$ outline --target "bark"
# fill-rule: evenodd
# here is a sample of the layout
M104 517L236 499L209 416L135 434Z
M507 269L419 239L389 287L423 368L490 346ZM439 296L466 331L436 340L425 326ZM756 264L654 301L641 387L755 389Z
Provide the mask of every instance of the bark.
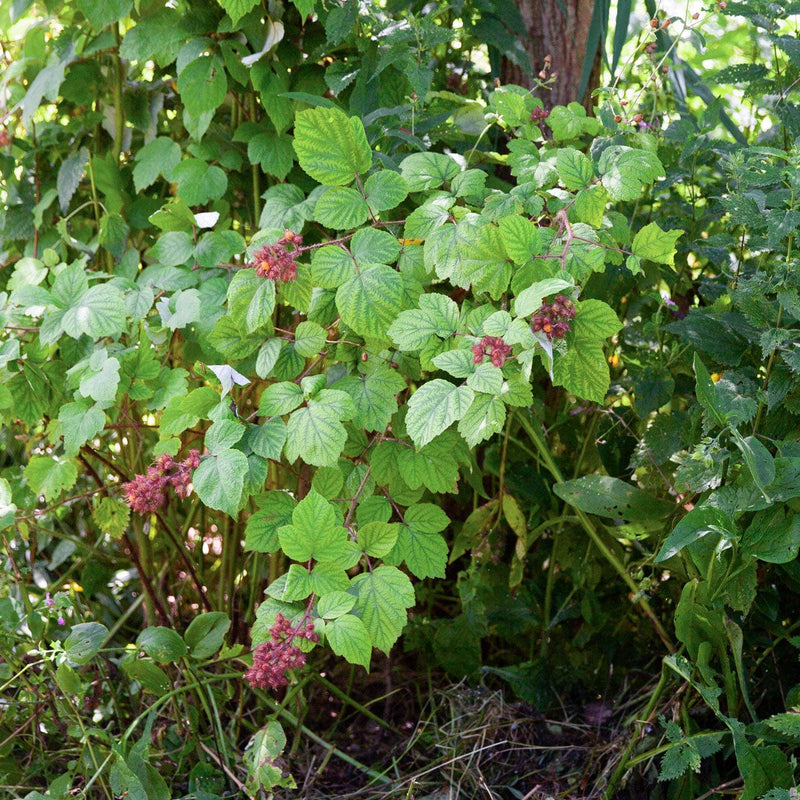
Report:
M557 74L556 80L546 88L537 90L533 93L542 99L546 108L579 100L589 111L593 104L591 93L599 84L601 65L601 44L599 43L593 56L593 67L586 90L582 98L578 96L582 72L587 50L587 40L596 2L602 0L515 0L526 26L529 38L522 40L531 60L533 74L537 75L547 66L546 55L551 57L548 73ZM505 58L501 70L502 83L515 83L529 88L534 84L528 74Z

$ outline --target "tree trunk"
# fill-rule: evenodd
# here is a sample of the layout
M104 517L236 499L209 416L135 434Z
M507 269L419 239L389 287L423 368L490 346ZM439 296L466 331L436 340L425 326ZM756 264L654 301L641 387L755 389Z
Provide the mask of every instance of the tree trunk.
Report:
M596 3L601 5L604 0L515 0L525 24L528 36L523 42L531 60L533 75L537 75L543 70L557 78L546 87L533 92L543 100L546 109L578 100L590 111L593 105L591 93L599 85L602 41L597 42L591 55L592 69L583 95L579 96L581 78L587 54L587 43ZM501 70L502 83L515 83L531 88L534 82L527 73L505 58Z

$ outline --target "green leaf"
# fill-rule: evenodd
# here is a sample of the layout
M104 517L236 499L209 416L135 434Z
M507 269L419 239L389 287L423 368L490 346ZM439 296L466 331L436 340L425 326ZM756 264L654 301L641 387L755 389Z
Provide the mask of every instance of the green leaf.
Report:
M652 222L637 232L631 246L631 253L641 259L645 259L670 266L674 266L675 245L676 241L685 231L679 230L663 231L656 222Z
M236 273L228 288L227 295L229 307L229 314L246 333L253 333L261 327L270 323L275 304L275 285L273 281L261 278L253 269L243 269Z
M337 410L322 402L309 401L306 407L294 411L290 417L287 428L287 440L284 450L287 459L292 464L299 456L305 463L317 466L332 466L336 464L347 439L347 434Z
M336 230L353 229L363 224L368 216L369 212L366 202L361 194L353 188L337 186L329 189L318 199L314 209L314 220L324 226Z
M198 469L194 472L192 481L195 491L202 502L208 507L223 511L235 519L238 515L238 510L244 486L244 480L249 468L247 458L241 451L230 449L221 451L203 458Z
M87 664L98 652L109 635L108 629L102 624L95 622L78 623L72 627L70 634L64 642L64 650L70 662L80 666Z
M246 443L254 453L263 458L279 461L285 444L287 433L286 426L281 417L273 417L260 426L251 426L246 437Z
M322 562L347 562L353 551L353 543L349 541L347 530L341 525L341 521L334 506L312 489L292 512L292 524L281 527L278 531L281 548L289 559L300 562L306 562L312 559Z
M782 564L794 561L800 550L800 516L785 510L781 505L758 512L754 517L752 522L742 536L740 543L742 553L769 563Z
M425 153L415 153L408 156L400 163L400 171L409 192L417 192L438 188L451 180L461 171L455 160L444 154L429 152Z
M357 268L353 255L342 247L329 245L315 250L312 256L311 263L312 279L315 285L329 289L336 289L352 277L357 275Z
M553 139L557 142L577 138L583 134L596 135L601 127L600 121L593 117L588 117L586 111L580 103L571 102L566 106L555 106L551 111L546 121L553 133Z
M372 164L372 153L368 143L362 122L355 117L351 118L337 108L318 107L299 112L296 117L293 144L301 167L307 174L320 183L335 186L347 186L354 180L356 174L365 174Z
M133 5L133 0L79 0L77 5L87 18L95 31L99 31L128 15Z
M279 545L278 529L292 522L292 514L297 505L296 501L286 492L278 491L270 491L256 498L261 508L248 518L245 533L245 548L252 551L270 553L278 550Z
M344 614L328 622L325 628L325 633L328 643L335 654L344 658L350 663L360 665L368 670L370 662L373 641L364 622L359 618L351 614Z
M484 225L477 230L471 242L461 245L461 269L466 280L472 284L473 291L477 293L486 292L497 301L507 289L512 273L512 265L505 253L499 229L493 225Z
M44 496L46 501L51 502L59 498L62 492L69 490L75 483L77 479L77 468L73 460L63 460L48 456L32 456L25 468L24 474L29 485L35 494Z
M104 409L110 406L115 399L120 379L120 362L114 357L109 358L105 350L98 350L91 355L87 368L81 377L78 391L81 396L94 399L99 407Z
M208 112L213 112L224 102L228 87L225 67L223 60L217 56L202 56L192 61L181 70L178 76L177 87L184 105L189 114L196 118Z
M383 365L379 365L365 374L349 376L337 382L334 387L348 393L353 401L355 408L354 423L368 431L382 431L386 429L392 416L398 409L396 395L406 388L406 382L398 372Z
M357 598L353 613L362 619L368 632L373 646L388 654L391 648L405 626L407 619L406 609L414 605L414 590L408 577L395 567L383 565L376 568L371 572L358 575L352 580L352 586Z
M137 646L158 663L163 664L174 662L188 653L186 644L182 637L174 630L164 627L148 627L141 631L136 640Z
M442 379L434 379L421 385L408 402L408 413L406 419L406 427L409 435L418 449L427 444L465 414L474 399L474 393L468 386L458 386Z
M334 619L348 613L354 606L356 600L355 596L345 591L331 591L319 598L317 605L317 614L324 619Z
M696 395L698 401L720 427L726 427L728 415L718 391L699 355L695 351L693 361L693 365L696 381Z
M66 456L75 456L83 444L104 429L106 421L105 412L96 406L89 406L84 403L74 402L63 405L59 412L59 419L64 439L64 448Z
M231 623L228 615L223 612L209 612L201 614L194 618L186 630L183 637L192 657L199 660L206 659L215 654L222 646Z
M384 264L390 264L396 261L401 251L401 246L397 239L389 232L373 228L364 228L357 231L350 242L350 249L354 258L359 266L377 263Z
M244 435L246 429L245 426L234 420L222 419L213 424L206 432L204 443L206 448L210 453L215 454L233 447Z
M251 11L257 4L259 0L218 0L219 4L226 12L230 16L233 26L236 26L241 18Z
M458 427L459 433L463 436L469 447L474 447L479 443L502 431L506 417L505 405L501 399L490 394L476 393L473 401L460 421Z
M542 247L541 237L538 226L528 219L521 216L512 215L501 218L498 224L501 239L507 255L518 265L524 264L529 261L532 257L541 253Z
M520 292L515 300L514 311L517 316L526 317L538 311L545 298L561 292L570 292L574 287L574 282L558 278L550 278L535 283Z
M201 205L220 198L225 194L228 182L225 172L218 166L208 164L204 161L194 158L190 158L180 162L172 169L172 181L177 184L179 197L189 206Z
M667 538L654 559L656 563L669 559L694 542L712 532L721 533L727 537L732 536L733 524L726 514L718 508L707 506L698 506L693 509L682 518Z
M771 501L765 489L775 480L776 471L774 458L762 442L754 436L742 437L737 431L733 431L734 435L734 440L742 455L755 484L764 495L766 500Z
M68 308L63 316L62 325L64 332L69 336L76 339L85 334L94 339L108 336L115 337L124 330L126 312L124 300L120 291L115 287L108 284L99 284L92 287L82 294L78 302Z
M167 693L171 686L169 678L164 671L149 659L139 658L124 658L121 663L121 667L129 678L140 683L142 687L160 697Z
M133 171L134 187L138 194L155 182L160 174L167 180L170 180L173 168L180 162L181 156L180 146L170 138L162 136L154 139L137 151Z
M248 141L248 158L251 163L258 164L265 173L281 180L285 179L291 170L294 163L294 151L291 138L286 135L263 132L255 135Z
M457 304L450 298L438 293L421 294L418 301L420 308L401 312L390 326L387 332L402 351L417 351L425 347L432 335L444 341L452 336L458 327L459 311Z
M635 149L620 145L614 145L605 149L599 159L598 169L602 177L602 184L607 189L612 200L618 201L635 200L640 196L644 187L665 174L663 167L655 153L645 150Z
M593 167L591 159L582 153L572 148L562 148L557 151L556 166L561 182L568 190L573 191L584 188L590 184L593 178Z
M378 521L373 521L367 523L359 528L357 541L362 550L369 556L382 559L396 544L399 532L398 524Z
M409 189L405 179L398 173L388 170L382 170L369 176L364 185L366 200L373 213L392 209L399 205L407 197Z
M336 293L336 305L344 323L358 334L368 339L386 340L389 327L403 307L404 297L403 281L401 275L389 266L378 264L363 268L361 272L353 276L340 286Z
M92 518L102 532L114 539L120 539L127 528L131 509L127 504L116 498L108 497L102 497L95 501L92 508Z
M303 403L303 390L295 383L285 381L269 385L262 393L259 402L258 412L259 416L280 416L292 412Z
M84 147L78 151L69 155L62 163L59 169L57 179L57 187L59 202L62 213L66 213L71 199L76 191L83 177L89 161L89 150Z
M675 507L673 503L656 499L651 493L613 477L597 475L586 475L584 477L555 484L553 490L557 496L574 507L586 512L604 517L618 518L630 521L642 521L654 519L662 519L675 511Z

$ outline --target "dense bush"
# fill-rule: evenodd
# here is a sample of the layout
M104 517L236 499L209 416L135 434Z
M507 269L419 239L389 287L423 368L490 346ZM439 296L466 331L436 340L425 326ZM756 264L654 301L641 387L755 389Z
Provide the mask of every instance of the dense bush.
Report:
M301 736L321 736L304 725L314 684L364 710L351 683L399 641L434 675L481 681L542 710L648 686L621 747L590 792L612 796L639 765L661 758L648 775L652 796L692 798L725 783L749 798L792 797L798 724L797 626L800 369L800 283L797 256L800 107L791 102L800 56L784 18L798 9L768 2L726 3L696 17L647 19L618 78L599 93L596 117L576 103L547 110L522 86L496 86L474 66L490 27L501 47L510 34L469 11L364 7L299 0L265 10L248 0L177 4L54 2L4 4L6 124L0 163L3 184L0 373L0 525L2 540L0 775L19 796L210 797L263 794L293 786L289 757ZM722 12L745 16L754 57L701 77L687 43L702 48ZM752 126L712 97L710 81L742 89ZM358 669L342 687L319 673L343 660ZM374 779L390 783L338 748L334 754Z

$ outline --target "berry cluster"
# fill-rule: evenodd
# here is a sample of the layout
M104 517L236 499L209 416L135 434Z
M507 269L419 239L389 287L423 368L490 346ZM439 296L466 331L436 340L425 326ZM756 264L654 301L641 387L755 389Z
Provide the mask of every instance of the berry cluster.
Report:
M562 339L570 329L570 320L577 316L574 304L570 298L559 294L555 298L552 304L542 303L541 307L534 313L532 321L532 331L537 332L543 332L550 342L554 339Z
M484 336L479 343L472 346L473 358L473 364L479 364L483 362L484 356L489 355L493 365L497 367L502 367L511 353L512 348L499 337Z
M289 620L279 613L274 624L270 629L270 640L256 647L253 652L253 666L245 673L245 678L253 687L275 689L288 684L287 671L300 668L305 664L306 654L292 641L297 637L318 643L319 638L314 629L312 620L307 617L295 627Z
M191 471L198 468L200 463L199 451L193 448L185 460L176 462L170 454L163 454L158 457L154 465L148 467L147 474L137 474L132 482L125 483L122 487L127 501L131 508L141 514L151 514L166 503L167 490L170 486L179 497L186 498L191 492Z
M302 236L290 230L286 230L281 238L274 244L264 246L255 252L253 266L259 276L276 281L288 282L294 280L297 275L297 265L296 261L302 241ZM292 250L287 249L287 245L292 245Z

